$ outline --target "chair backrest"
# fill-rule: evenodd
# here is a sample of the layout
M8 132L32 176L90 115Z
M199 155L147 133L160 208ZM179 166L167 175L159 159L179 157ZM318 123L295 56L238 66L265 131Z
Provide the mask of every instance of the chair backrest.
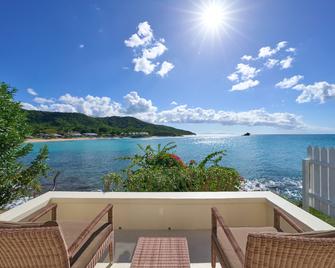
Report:
M250 268L258 268L271 267L275 268L279 267L292 268L310 268L314 267L321 268L335 267L335 241L334 237L330 238L322 236L318 236L299 234L300 235L278 234L253 233L248 235L245 260L245 267Z
M57 223L56 222L38 223L16 223L0 222L0 266L8 268L29 267L43 268L47 267L54 268L69 268L70 266L66 245L64 239Z

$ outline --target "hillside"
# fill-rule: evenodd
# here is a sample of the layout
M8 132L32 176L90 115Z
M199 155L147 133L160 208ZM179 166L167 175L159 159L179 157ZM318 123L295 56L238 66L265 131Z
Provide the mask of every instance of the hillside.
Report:
M92 117L78 113L63 113L55 112L33 111L26 111L29 124L30 124L33 130L33 135L44 133L52 134L53 133L65 134L71 132L78 132L82 133L89 132L93 132L102 135L119 135L134 132L147 132L149 136L171 136L194 135L192 132L161 125L157 125L145 122L142 121L133 117L120 117L116 116L100 118Z

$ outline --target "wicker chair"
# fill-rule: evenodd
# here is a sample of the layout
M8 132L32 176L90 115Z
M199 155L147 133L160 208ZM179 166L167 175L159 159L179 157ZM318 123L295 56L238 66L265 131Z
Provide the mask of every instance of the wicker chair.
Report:
M274 227L228 227L216 208L212 208L212 226L211 249L211 260L212 268L215 268L217 257L222 267L270 268L279 268L283 267L288 268L331 268L335 267L335 231L304 232L292 219L279 208L274 208ZM283 233L280 224L282 218L298 232L296 233Z
M113 206L109 204L90 222L56 222L56 204L50 204L23 220L26 222L0 222L0 267L13 268L21 268L25 267L38 268L79 268L88 267L93 268L108 248L110 263L113 259L114 237L112 218L112 210ZM48 213L51 213L51 221L42 223L36 221L46 217ZM106 214L108 219L105 223L103 219Z

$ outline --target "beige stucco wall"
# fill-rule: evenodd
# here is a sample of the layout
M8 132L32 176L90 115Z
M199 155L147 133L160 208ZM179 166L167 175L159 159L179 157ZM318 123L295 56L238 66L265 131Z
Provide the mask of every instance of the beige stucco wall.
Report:
M111 193L89 192L49 192L22 205L0 215L0 220L19 220L41 207L50 202L58 204L57 217L61 220L86 220L91 219L108 203L112 203L114 207L114 227L130 230L135 229L179 229L209 229L211 223L210 210L213 206L217 207L228 225L233 226L269 226L273 224L273 205L278 206L299 220L306 230L316 230L331 229L332 227L276 195L269 192L239 192L173 193ZM284 229L289 231L289 227Z

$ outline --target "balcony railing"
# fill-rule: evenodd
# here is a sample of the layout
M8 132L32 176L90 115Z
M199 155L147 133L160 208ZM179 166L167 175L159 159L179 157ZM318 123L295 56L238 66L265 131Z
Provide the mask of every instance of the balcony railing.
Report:
M94 192L48 192L26 203L12 209L0 215L0 221L20 221L51 202L57 204L57 219L61 221L89 221L109 203L113 204L113 219L115 234L115 254L113 267L129 267L135 245L139 236L182 236L187 237L192 267L210 267L210 240L211 218L211 208L216 207L229 226L240 227L274 226L274 207L279 207L289 216L293 218L299 227L306 231L317 230L329 230L334 228L326 223L271 192L189 192L167 193L146 193L112 192L108 193ZM280 225L284 232L295 232L284 220ZM50 215L45 215L41 221L50 219ZM97 267L106 267L103 260Z

